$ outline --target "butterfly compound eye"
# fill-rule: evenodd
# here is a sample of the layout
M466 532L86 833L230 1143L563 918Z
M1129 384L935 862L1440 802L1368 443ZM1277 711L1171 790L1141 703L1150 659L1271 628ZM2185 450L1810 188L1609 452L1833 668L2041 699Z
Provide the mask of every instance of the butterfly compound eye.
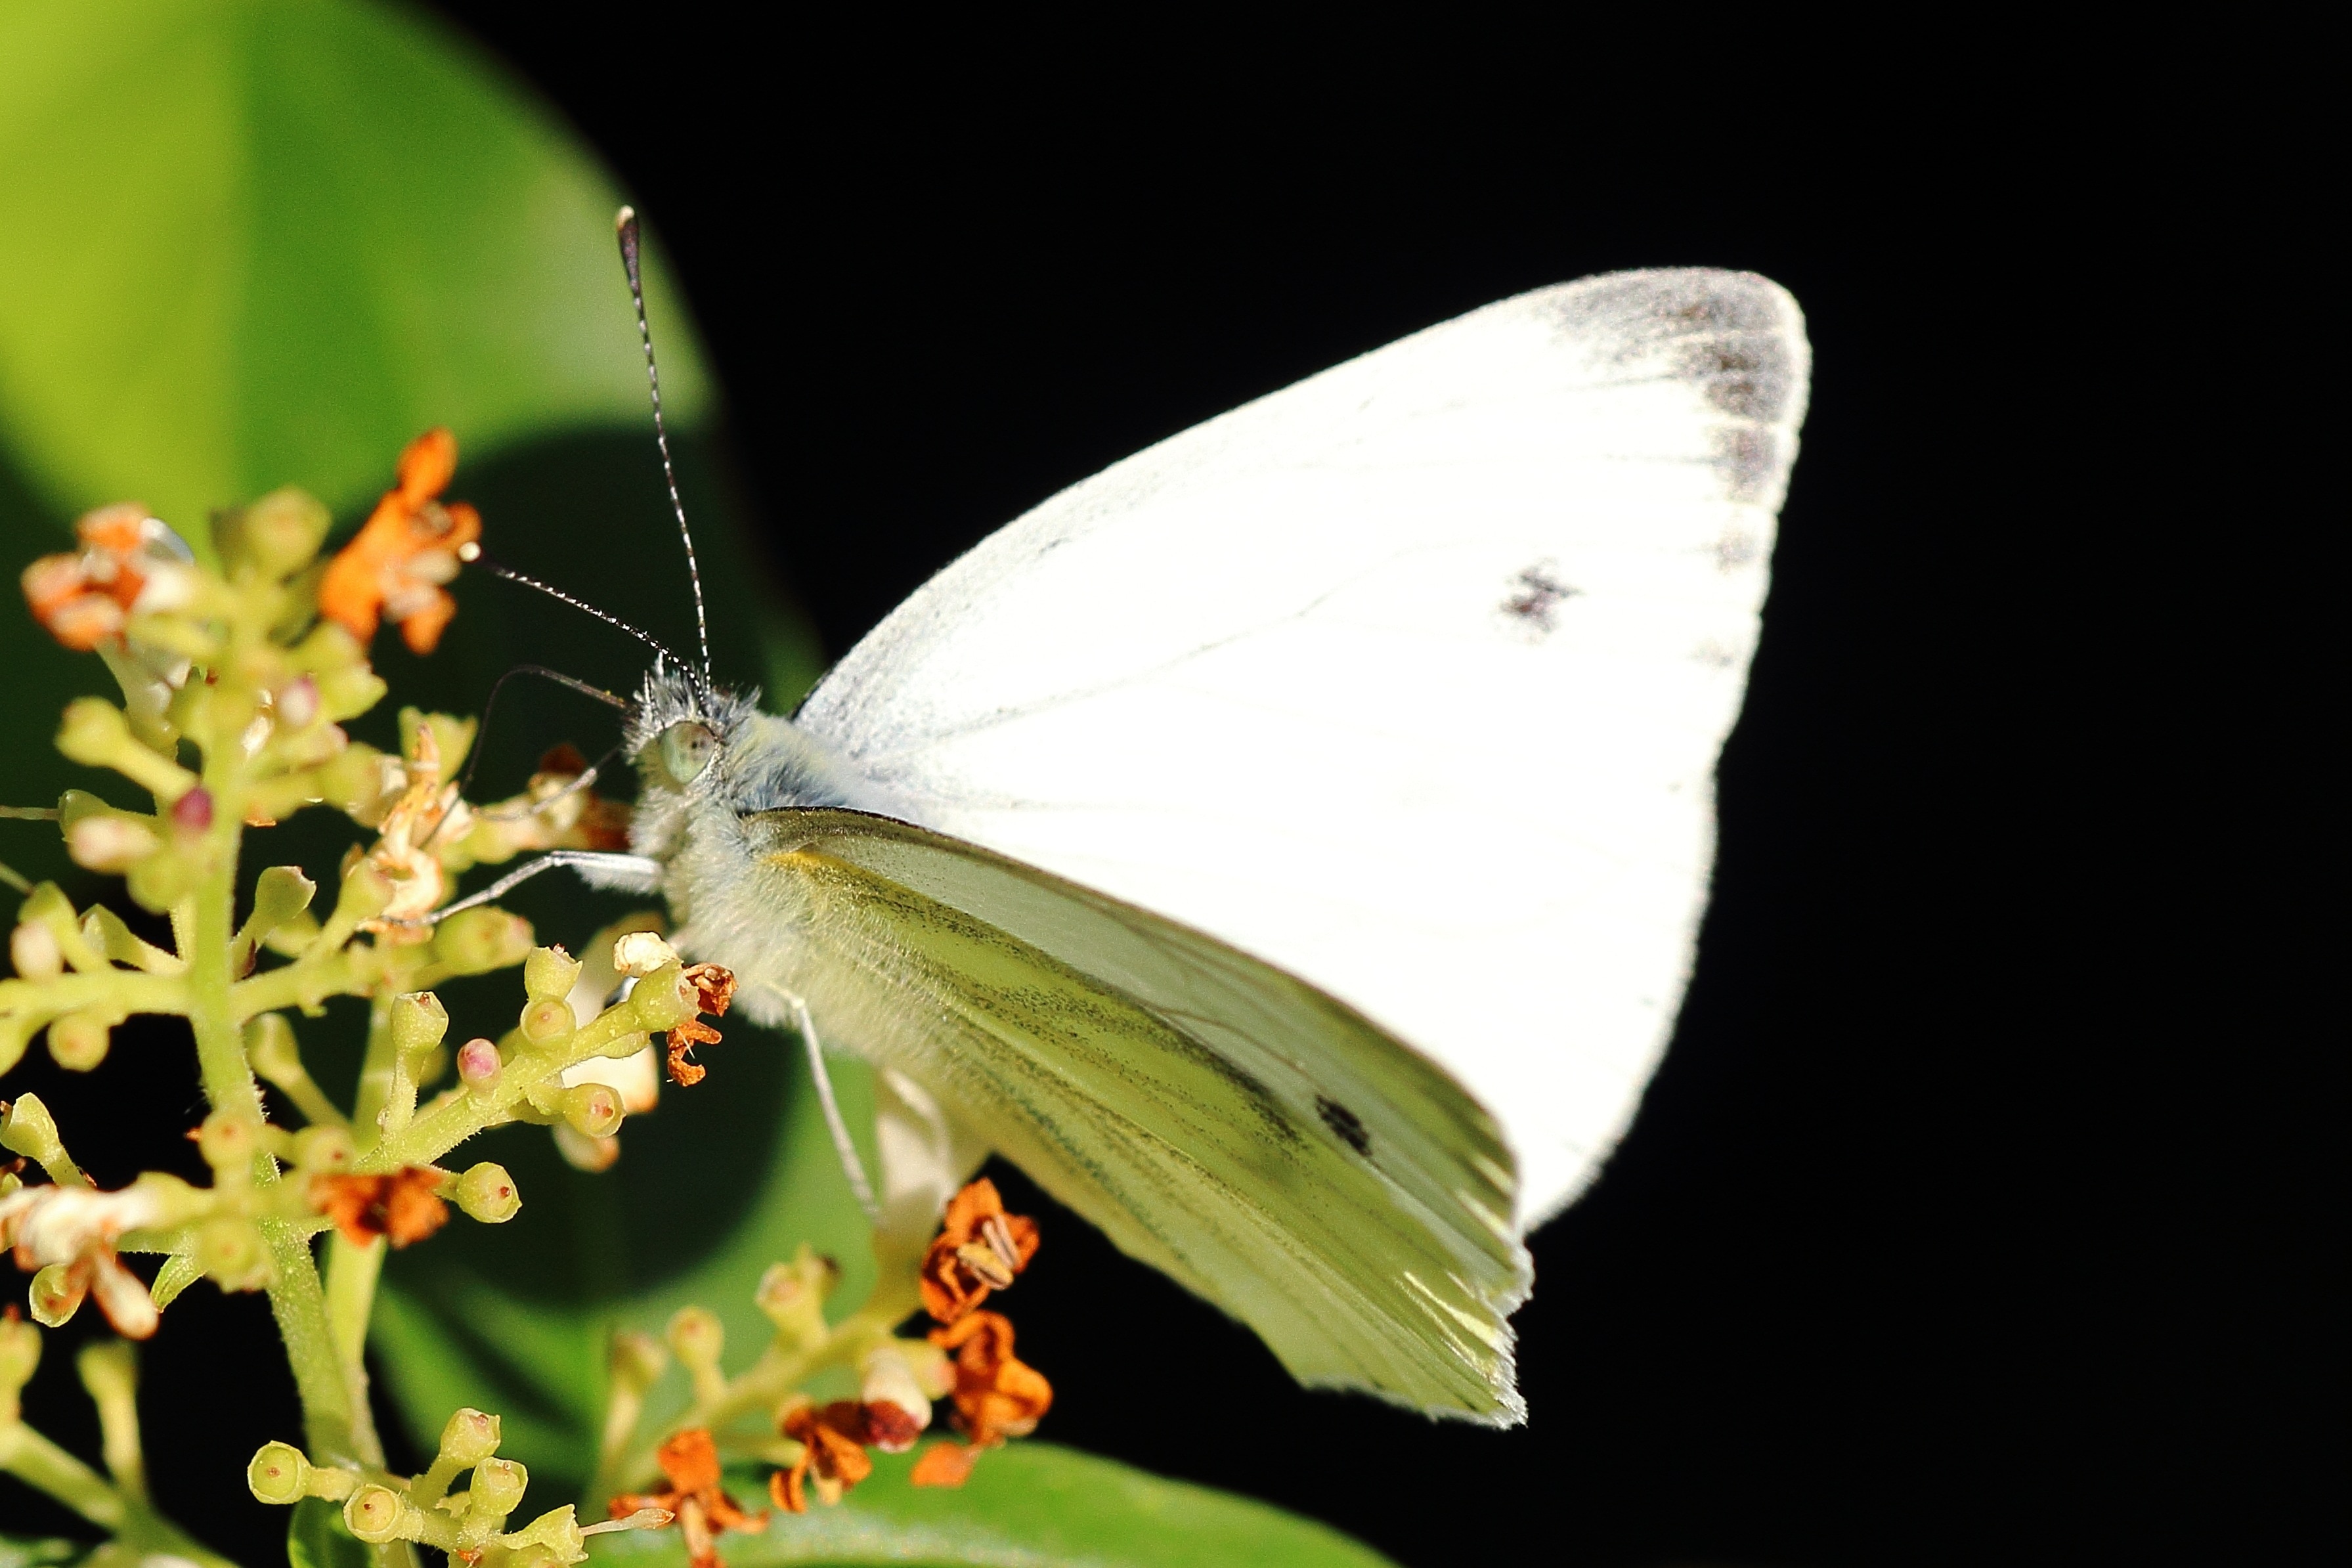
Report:
M671 726L659 736L658 748L663 767L676 783L682 785L691 783L704 772L717 748L716 735L707 727L697 721L685 721Z

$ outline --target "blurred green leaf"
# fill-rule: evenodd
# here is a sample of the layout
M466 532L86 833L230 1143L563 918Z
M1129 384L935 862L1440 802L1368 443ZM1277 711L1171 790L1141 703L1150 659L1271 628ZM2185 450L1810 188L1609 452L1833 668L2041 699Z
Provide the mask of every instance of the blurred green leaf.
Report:
M14 240L10 288L0 294L0 423L32 489L58 514L137 496L194 539L209 510L292 482L346 510L383 488L400 445L430 425L449 425L474 458L546 428L644 420L645 385L610 228L619 193L554 119L444 26L421 14L358 0L9 0L0 5L0 146ZM675 297L657 264L650 279L671 409L684 426L709 409L711 391Z
M994 1568L1186 1568L1202 1563L1231 1568L1376 1568L1389 1560L1335 1531L1232 1495L1154 1477L1110 1460L1047 1444L1018 1442L983 1456L963 1489L914 1489L907 1481L915 1455L877 1456L876 1472L840 1505L796 1516L776 1514L762 1534L723 1536L721 1550L731 1568L781 1568L784 1563L983 1565ZM591 1561L657 1568L687 1561L677 1531L604 1536L595 1542Z
M373 1552L344 1530L337 1505L313 1497L296 1503L289 1524L287 1545L289 1568L373 1568Z
M59 1538L29 1539L0 1534L0 1568L56 1568L77 1561L91 1551L90 1543Z

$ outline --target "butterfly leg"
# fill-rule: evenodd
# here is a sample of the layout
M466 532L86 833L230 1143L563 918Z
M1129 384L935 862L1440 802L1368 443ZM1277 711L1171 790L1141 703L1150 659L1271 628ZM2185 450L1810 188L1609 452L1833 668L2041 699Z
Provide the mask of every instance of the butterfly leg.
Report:
M796 1028L803 1040L811 1072L841 1167L859 1205L871 1221L879 1219L881 1210L839 1108L824 1061L818 1034L805 1000L796 994L770 984L767 988L791 1009Z

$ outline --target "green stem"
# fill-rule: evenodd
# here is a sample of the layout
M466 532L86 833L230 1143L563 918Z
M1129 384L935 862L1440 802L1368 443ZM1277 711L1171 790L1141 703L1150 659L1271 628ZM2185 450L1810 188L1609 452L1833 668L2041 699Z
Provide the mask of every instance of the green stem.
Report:
M122 1527L129 1511L123 1496L93 1469L20 1421L0 1428L0 1468L68 1506L91 1522L111 1531Z
M348 1363L362 1364L373 1299L387 1248L381 1237L358 1247L339 1233L330 1239L325 1285L327 1316L337 1351Z

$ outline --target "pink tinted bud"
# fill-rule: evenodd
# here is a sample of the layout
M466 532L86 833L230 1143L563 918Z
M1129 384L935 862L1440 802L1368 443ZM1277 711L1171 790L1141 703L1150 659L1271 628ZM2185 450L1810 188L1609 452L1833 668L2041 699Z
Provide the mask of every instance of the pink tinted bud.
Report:
M275 704L278 716L290 729L305 728L319 716L320 703L319 689L314 680L306 674L276 693Z
M457 1055L457 1067L461 1080L470 1088L484 1087L495 1082L501 1070L502 1063L495 1044L488 1038L477 1037L461 1047Z
M209 792L200 785L187 790L172 807L171 816L175 828L190 833L202 833L211 828L214 814L214 802Z

